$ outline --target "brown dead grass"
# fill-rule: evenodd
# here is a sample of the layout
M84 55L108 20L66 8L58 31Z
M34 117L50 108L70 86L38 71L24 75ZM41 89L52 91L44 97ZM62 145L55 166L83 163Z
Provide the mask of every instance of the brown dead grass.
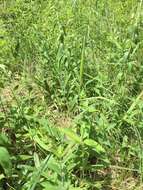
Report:
M123 178L123 174L121 174L125 172L121 172L120 174L120 172L116 170L117 171L112 170L112 174L111 187L112 190L143 190L143 184L140 184L139 179L136 178L130 175L128 175L124 177Z
M11 90L9 87L5 87L7 88L2 89L0 93L1 97L3 101L5 100L9 102L11 102L13 98Z
M50 119L53 124L54 122L54 124L56 127L69 128L73 126L73 121L71 117L66 114L61 113L57 110L52 111L51 109L50 114Z

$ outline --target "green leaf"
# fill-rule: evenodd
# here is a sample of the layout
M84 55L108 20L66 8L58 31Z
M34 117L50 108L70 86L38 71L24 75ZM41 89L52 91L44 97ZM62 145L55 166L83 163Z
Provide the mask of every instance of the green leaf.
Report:
M8 152L6 148L2 147L0 147L0 164L4 171L7 176L11 175L12 165L10 158L9 152Z
M57 174L61 175L60 163L59 165L56 160L52 157L51 157L49 161L47 166L48 166L49 169L57 173Z
M35 152L34 153L34 159L35 167L38 168L40 167L40 162L38 154Z
M8 137L6 135L2 133L0 133L0 146L7 146L9 143L10 145Z
M5 178L4 174L0 174L0 181Z
M72 187L68 190L83 190L83 188L77 187Z
M39 144L40 147L47 151L49 150L48 144L47 146L36 134L34 137L35 142Z
M47 181L48 182L43 182L42 185L44 188L44 190L60 190L58 189L62 190L62 186L61 188L57 185L49 182Z
M23 160L22 161L31 159L33 157L30 155L19 155L17 159Z
M48 155L42 163L41 163L39 168L34 172L33 173L31 177L31 181L29 182L30 184L28 185L30 185L28 189L29 190L35 190L37 183L38 183L43 172L47 169L49 160L51 156L52 155Z
M45 186L44 190L49 190L47 189L52 190L59 190L59 187L58 186L54 186L50 184L49 184L45 185Z
M67 137L68 138L76 143L77 143L81 144L82 142L81 138L73 131L71 129L67 128L60 128L60 129Z
M6 72L6 66L2 64L0 64L0 70L4 70L2 71Z
M84 144L85 144L90 147L95 151L98 153L102 153L103 152L104 154L105 150L99 143L94 140L90 139L86 139L85 141L84 139Z

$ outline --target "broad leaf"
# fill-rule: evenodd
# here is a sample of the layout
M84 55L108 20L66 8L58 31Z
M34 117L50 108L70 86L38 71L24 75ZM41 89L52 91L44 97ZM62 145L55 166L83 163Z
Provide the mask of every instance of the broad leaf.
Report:
M60 128L60 129L67 137L68 138L76 143L77 143L81 144L82 142L81 138L72 130L68 128Z
M1 133L0 134L0 146L7 146L9 143L10 145L9 140L5 134Z
M9 152L8 152L6 148L2 147L0 147L0 164L4 171L7 176L11 175L12 165L10 158Z
M86 139L85 141L84 139L84 143L88 146L92 148L92 149L98 153L105 152L105 150L99 143L94 140L90 139Z

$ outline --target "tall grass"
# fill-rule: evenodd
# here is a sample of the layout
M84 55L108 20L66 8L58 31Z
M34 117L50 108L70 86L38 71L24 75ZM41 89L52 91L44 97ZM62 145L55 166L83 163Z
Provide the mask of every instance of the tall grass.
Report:
M143 35L142 16L142 1L132 0L121 1L111 0L107 1L103 0L56 0L14 1L2 0L0 4L0 128L0 189L21 189L69 190L108 189L142 189L143 164L142 155L142 137L143 133L142 124L142 113L143 107L142 96L143 78L142 80L143 68L142 54L143 46L142 39Z

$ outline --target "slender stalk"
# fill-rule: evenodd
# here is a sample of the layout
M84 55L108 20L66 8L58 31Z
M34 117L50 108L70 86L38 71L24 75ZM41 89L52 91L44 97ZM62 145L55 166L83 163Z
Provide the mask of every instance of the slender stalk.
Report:
M86 37L84 37L83 42L82 50L81 55L80 70L80 92L83 86L83 82L84 68L84 61L85 53L85 49Z

